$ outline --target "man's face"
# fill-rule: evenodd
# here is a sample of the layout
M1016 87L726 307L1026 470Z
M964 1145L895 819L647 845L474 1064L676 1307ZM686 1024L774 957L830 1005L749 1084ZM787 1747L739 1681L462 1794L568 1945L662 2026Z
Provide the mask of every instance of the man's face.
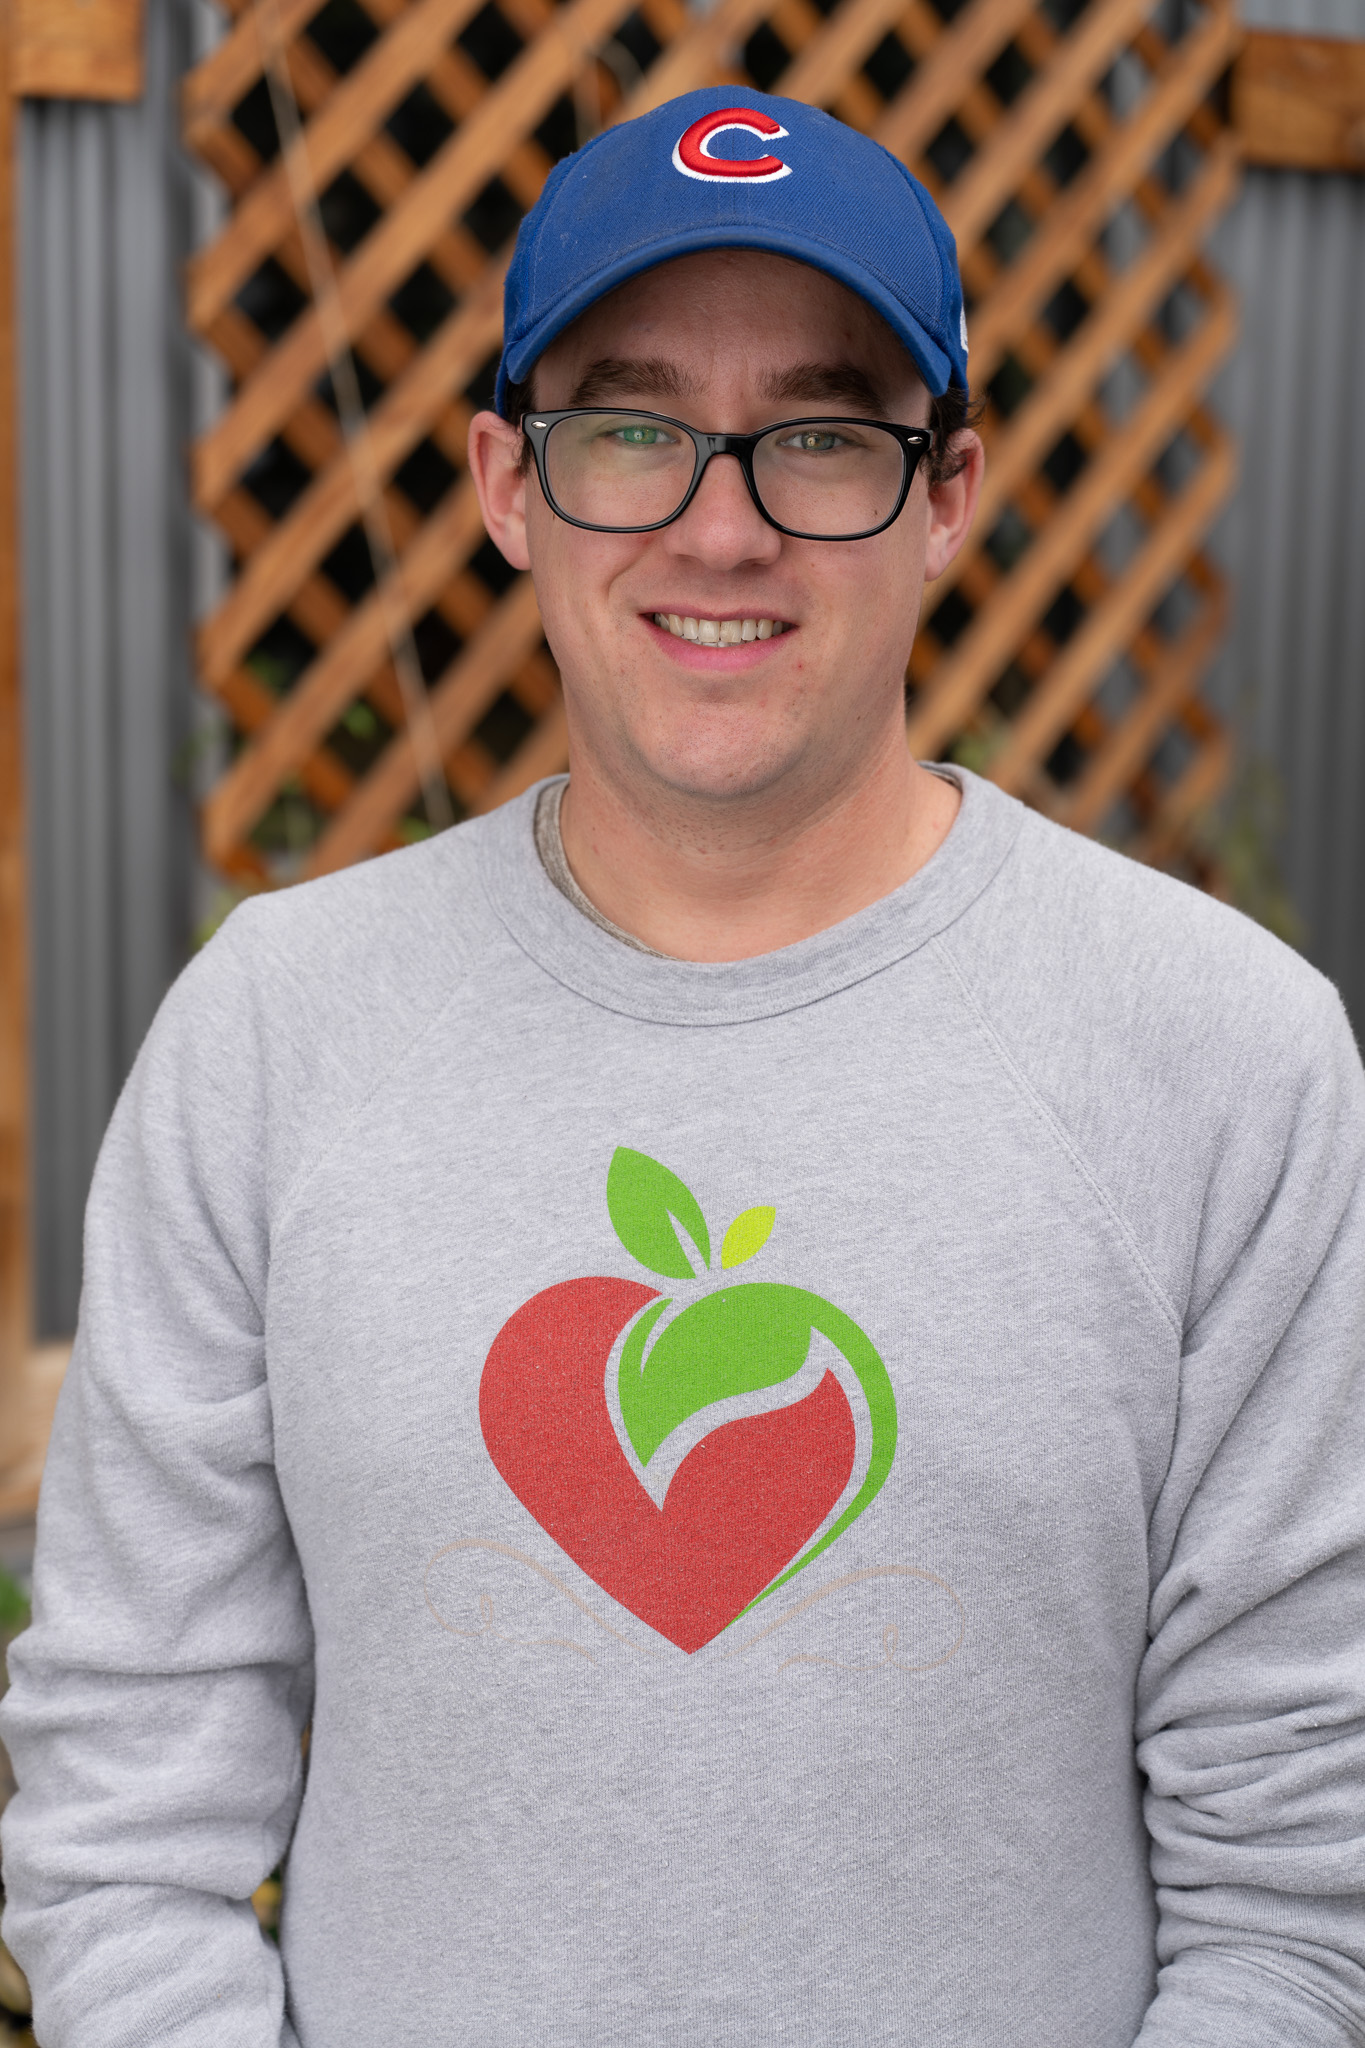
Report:
M562 674L576 759L586 749L610 773L654 781L695 799L744 799L782 784L814 801L837 790L903 718L903 685L926 572L938 574L965 535L972 479L931 492L922 466L901 516L884 532L856 541L795 541L768 525L754 506L735 458L715 458L685 514L659 532L605 535L573 527L550 511L534 475L517 469L519 437L489 414L478 416L470 452L492 536L516 567L531 567L547 635ZM802 415L855 415L923 427L929 399L907 353L867 303L811 266L762 253L723 249L676 259L634 279L591 308L543 355L534 373L537 406L644 407L711 431L744 432ZM705 621L771 621L782 630L736 644L702 645L657 623L658 616Z

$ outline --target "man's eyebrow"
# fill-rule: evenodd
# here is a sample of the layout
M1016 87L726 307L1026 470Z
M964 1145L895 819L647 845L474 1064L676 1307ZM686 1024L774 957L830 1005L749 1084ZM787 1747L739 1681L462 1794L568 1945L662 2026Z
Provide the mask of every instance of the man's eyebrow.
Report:
M817 403L845 405L875 415L886 415L887 395L866 370L854 362L810 360L762 378L762 396L770 403ZM569 399L571 407L618 402L625 396L686 402L697 395L695 384L673 362L661 357L633 358L604 357L590 363L577 382Z
M608 402L626 395L640 395L654 398L685 399L693 395L693 386L675 365L662 358L608 358L591 363L576 384L570 398L572 407Z
M791 402L823 401L851 405L875 415L885 416L886 398L883 391L863 368L851 362L807 361L762 379L763 396L770 401Z

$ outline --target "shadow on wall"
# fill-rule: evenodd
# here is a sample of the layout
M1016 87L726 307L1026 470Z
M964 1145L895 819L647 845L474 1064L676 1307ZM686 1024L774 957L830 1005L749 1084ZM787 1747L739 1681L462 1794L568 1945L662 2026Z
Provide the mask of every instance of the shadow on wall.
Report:
M1224 878L1226 899L1286 943L1302 951L1309 951L1310 932L1290 893L1280 862L1287 829L1287 809L1283 780L1275 765L1262 757L1241 762L1222 801L1199 820L1195 829L1199 843Z

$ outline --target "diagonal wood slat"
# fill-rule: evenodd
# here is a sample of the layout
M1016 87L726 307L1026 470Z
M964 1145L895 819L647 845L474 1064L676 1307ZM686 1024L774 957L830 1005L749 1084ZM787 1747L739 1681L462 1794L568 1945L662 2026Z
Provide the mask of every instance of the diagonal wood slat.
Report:
M884 110L870 131L882 145L917 169L916 160L965 97L968 85L990 68L1033 7L1030 0L972 0L932 42L909 82Z
M1200 613L1193 624L1172 645L1164 663L1127 719L1098 746L1073 791L1056 805L1056 815L1076 830L1092 832L1139 774L1155 750L1172 715L1197 685L1198 678L1214 656L1227 624L1226 600L1218 596Z
M1046 608L1100 530L1165 447L1226 354L1235 336L1235 318L1230 299L1173 355L1166 372L1107 444L1038 536L1016 573L992 594L911 714L909 729L912 751L935 755L989 688L1011 653L1020 633Z
M1180 34L1151 0L723 0L707 13L674 0L353 0L348 41L319 0L227 0L228 33L182 87L186 138L228 189L229 218L191 263L186 288L192 326L224 360L232 390L192 454L195 500L226 536L236 570L196 637L200 675L233 724L235 753L203 806L205 853L242 887L272 886L364 858L429 829L390 636L407 619L418 649L430 725L457 815L490 809L566 761L565 712L528 579L512 576L486 544L465 469L464 429L486 394L499 340L501 288L517 214L533 203L555 158L595 125L630 118L697 84L724 81L815 103L879 138L934 190L959 240L989 474L974 538L929 592L907 686L910 744L973 764L1051 815L1219 887L1201 817L1228 768L1228 739L1198 691L1226 619L1226 590L1203 542L1235 475L1235 453L1203 399L1235 330L1235 310L1202 249L1236 189L1236 154L1213 95L1241 37L1228 0L1191 7ZM346 449L328 378L328 326L315 306L296 206L300 190L325 195L335 300L364 392L365 465ZM279 30L281 68L299 108L298 159L281 160L268 114L266 30ZM361 475L379 491L398 560L378 584L362 529Z
M266 35L273 29L287 41L297 36L317 10L317 0L277 0L273 20L254 7L249 8L222 43L185 79L182 96L185 141L192 150L201 151L212 132L230 117L233 110L262 75L267 57Z
M1136 261L1122 274L1055 358L993 444L978 515L980 525L987 530L1076 415L1078 403L1089 397L1137 328L1152 317L1190 263L1214 221L1231 201L1237 174L1237 150L1230 138L1221 138L1194 181ZM955 584L970 562L961 555L934 587L938 601Z
M1059 46L1055 61L1032 81L945 196L944 211L959 241L976 242L1014 191L1055 139L1081 97L1111 66L1147 10L1151 0L1094 0L1076 31Z
M221 847L250 830L281 782L291 776L333 725L383 657L387 644L387 597L378 590L357 607L295 687L263 735L241 753L208 798L204 813L206 845L212 859ZM430 606L454 563L479 529L479 514L472 487L466 484L445 501L440 515L426 522L394 571L398 603L415 615Z
M341 315L352 330L367 320L427 253L433 222L462 209L497 170L511 133L523 138L572 79L590 45L617 25L625 10L624 0L571 0L539 41L528 47L505 76L488 94L339 272L337 290ZM313 310L301 315L259 371L249 379L220 422L201 439L197 459L200 501L211 506L326 366L327 354L321 321Z
M200 659L203 673L211 683L237 660L280 609L300 574L310 570L359 513L354 470L339 449L275 528L269 540L253 556L226 598L200 633ZM492 265L478 287L385 394L370 416L374 460L380 475L389 475L431 427L439 411L497 346L501 331L501 298L505 264Z
M541 638L538 612L529 578L522 578L431 694L432 717L439 744L445 747L489 707L509 666L525 655ZM405 735L394 739L369 776L328 826L305 870L310 875L331 871L377 849L393 815L413 800L419 784L417 761Z
M1238 39L1232 17L1219 13L1194 35L1180 63L1171 62L1135 117L1119 129L1106 149L1096 156L1057 203L1045 224L972 321L972 375L989 380L1011 341L1063 279L1133 187L1143 169L1170 143L1226 67Z
M1018 793L1038 760L1047 757L1085 705L1118 653L1130 642L1179 573L1233 484L1236 467L1230 443L1226 442L1173 503L1167 516L1156 525L1121 579L1090 611L1084 623L1049 669L1048 676L1010 726L1009 737L992 763L992 778L1012 793Z
M849 0L816 31L777 80L776 90L785 97L829 106L882 38L895 27L904 12L905 0Z
M299 140L313 187L321 193L378 129L394 107L428 71L435 56L478 10L480 0L421 0L400 17L392 33L377 43L364 61L342 79ZM188 314L191 325L200 332L295 225L288 170L279 160L252 184L219 239L191 260L188 277Z

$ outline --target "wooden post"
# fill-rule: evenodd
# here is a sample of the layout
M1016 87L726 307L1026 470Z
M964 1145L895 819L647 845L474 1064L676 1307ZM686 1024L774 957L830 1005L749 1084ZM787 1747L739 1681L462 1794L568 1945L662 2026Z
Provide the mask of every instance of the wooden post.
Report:
M143 0L7 0L12 25L9 92L13 95L130 102L141 97L144 77Z
M1258 166L1324 172L1365 172L1365 39L1264 32L1250 33L1231 75L1231 119L1246 161Z
M69 1353L67 1344L33 1344L29 1194L27 943L23 752L19 617L19 530L16 471L15 220L16 216L15 103L20 95L115 100L138 98L143 78L142 0L0 0L0 1522L33 1512L54 1408Z
M27 962L22 730L18 646L18 567L14 476L15 434L15 364L13 274L15 182L13 100L9 84L14 0L0 0L0 1501L10 1467L24 1454L27 1364L31 1338L30 1259L28 1220L28 1149Z

